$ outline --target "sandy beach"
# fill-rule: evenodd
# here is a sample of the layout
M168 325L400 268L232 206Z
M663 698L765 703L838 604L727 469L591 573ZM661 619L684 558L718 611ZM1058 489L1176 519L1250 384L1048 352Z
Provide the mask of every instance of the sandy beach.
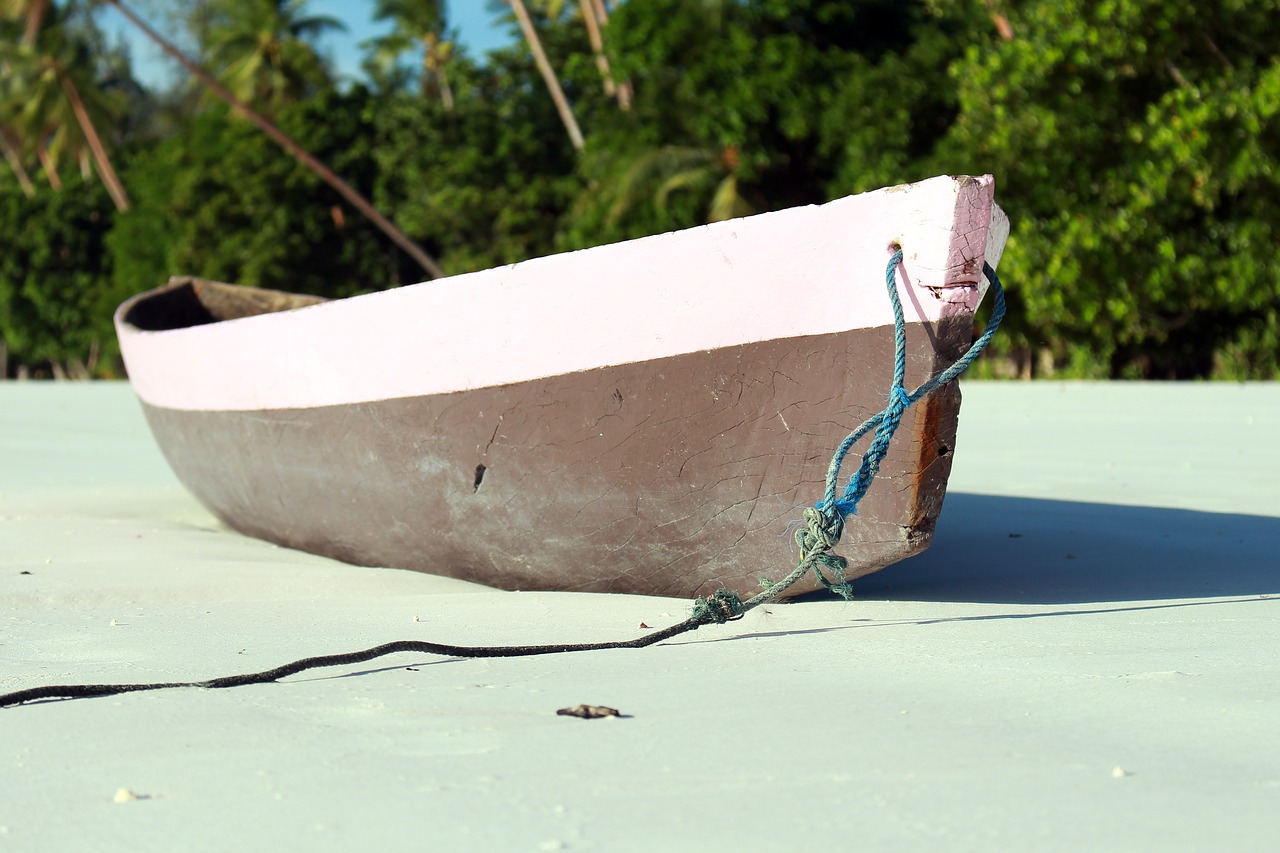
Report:
M771 606L647 649L484 661L407 655L231 690L184 689L0 708L0 851L505 850L1273 850L1280 830L1280 484L1280 384L967 383L949 495L931 551L857 582L855 602L816 597ZM156 449L128 384L0 384L0 692L55 683L200 680L405 638L474 645L625 639L685 617L689 601L649 597L502 591L430 575L345 565L230 533L182 489ZM580 703L614 706L627 716L593 721L555 715Z

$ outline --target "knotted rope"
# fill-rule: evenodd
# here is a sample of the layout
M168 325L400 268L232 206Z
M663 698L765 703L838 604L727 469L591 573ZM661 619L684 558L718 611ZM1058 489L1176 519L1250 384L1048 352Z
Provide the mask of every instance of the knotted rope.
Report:
M886 407L866 420L846 436L836 449L827 470L823 497L815 506L806 508L803 513L804 525L794 536L802 557L796 568L780 582L762 581L763 592L740 603L742 614L778 597L812 570L822 586L848 600L852 597L852 587L843 575L848 562L833 552L843 533L845 518L853 514L877 475L906 410L921 399L959 377L986 347L998 329L1006 310L1005 296L997 275L989 264L984 264L984 272L994 292L994 303L991 317L983 333L955 363L908 393L904 386L906 363L906 324L897 287L897 271L904 255L899 248L887 264L885 281L894 316L895 334L894 370ZM874 428L875 434L857 470L840 494L838 484L845 460L852 447ZM715 594L734 596L731 591L721 590ZM832 574L829 579L823 569Z
M41 700L91 697L179 687L221 688L267 683L311 669L361 663L393 653L410 652L465 658L517 657L570 652L645 647L711 623L720 624L741 618L746 612L778 597L812 570L823 586L847 599L853 594L844 576L847 560L833 553L843 533L845 518L854 513L877 474L904 413L912 404L962 375L993 337L1005 313L1005 295L994 270L987 264L983 269L994 291L994 308L986 329L963 356L946 369L909 393L904 388L906 357L906 328L895 276L903 258L900 248L891 258L886 269L886 284L894 313L895 329L894 373L886 407L853 430L836 449L826 475L826 487L822 500L803 511L804 524L794 535L802 557L789 575L777 582L762 580L763 591L744 601L727 588L695 600L689 617L681 622L628 641L594 643L485 647L456 646L415 640L397 641L350 653L310 657L264 671L194 682L44 686L0 694L0 708ZM846 456L857 441L874 428L875 433L858 469L837 497L838 483Z

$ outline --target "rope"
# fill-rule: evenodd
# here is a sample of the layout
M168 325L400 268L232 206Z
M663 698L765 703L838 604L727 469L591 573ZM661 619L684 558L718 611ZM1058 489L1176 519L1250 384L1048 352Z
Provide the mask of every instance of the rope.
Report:
M836 449L828 469L823 500L803 512L804 526L794 535L802 557L793 571L779 582L761 581L763 591L745 601L726 588L694 601L690 616L681 622L628 641L520 646L460 646L413 640L394 641L357 652L309 657L256 673L227 676L204 681L48 686L31 688L0 695L0 708L36 701L115 695L132 692L187 687L214 689L269 683L308 670L366 662L386 655L404 652L423 653L459 658L501 658L602 650L643 648L709 624L721 624L741 618L748 611L777 598L812 570L823 586L847 599L853 594L843 574L848 561L833 553L844 530L844 519L854 512L876 475L905 411L914 403L961 375L992 339L1005 313L1005 295L995 271L987 264L983 269L996 295L992 315L985 330L964 355L946 369L909 393L904 388L906 340L903 312L897 292L896 274L903 255L900 249L890 258L885 277L895 320L895 350L894 373L886 407L853 430ZM852 446L872 429L877 431L859 467L840 496L836 495L843 463Z

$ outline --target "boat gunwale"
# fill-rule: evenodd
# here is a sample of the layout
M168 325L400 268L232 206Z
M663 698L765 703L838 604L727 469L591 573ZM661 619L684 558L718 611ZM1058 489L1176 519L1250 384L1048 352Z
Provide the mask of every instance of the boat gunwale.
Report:
M184 276L123 303L115 316L127 367L140 399L162 407L197 410L294 408L468 390L742 344L886 325L892 321L883 292L883 267L854 259L907 244L899 290L909 322L972 313L982 296L981 260L1001 251L1008 221L994 203L992 178L942 177L906 186L574 252L343 299L329 300ZM682 268L680 275L700 286L684 292L670 282L656 282L657 294L605 286L598 304L573 305L571 311L541 304L581 284L557 282L556 271L628 259L644 261L649 247L680 245L706 275L707 267L787 254L774 246L742 245L782 224L821 257L804 261L821 267L796 273L788 261L771 260L773 270L710 270L722 279L709 282ZM184 289L222 294L237 288L262 299L267 310L233 312L222 319L198 311L194 322L138 321L140 311ZM742 287L762 298L726 306ZM873 215L905 204L893 222L883 223ZM918 221L917 234L903 234L903 221ZM397 378L388 365L416 364ZM608 329L596 328L600 315L612 311ZM800 306L792 305L798 289L809 289ZM564 316L576 310L588 313L582 322ZM726 244L743 255L732 259L722 251ZM512 295L524 301L514 307L503 303ZM816 224L827 230L812 236Z

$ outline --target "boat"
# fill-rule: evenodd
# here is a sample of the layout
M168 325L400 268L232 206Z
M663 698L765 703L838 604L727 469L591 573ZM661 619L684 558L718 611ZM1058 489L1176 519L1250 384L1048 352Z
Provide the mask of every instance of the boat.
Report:
M582 590L691 597L723 588L748 593L797 566L793 532L804 508L819 500L832 451L850 429L886 405L894 359L894 320L886 289L886 265L898 249L897 285L906 320L908 389L950 365L973 340L975 312L987 287L983 264L997 265L1009 228L989 176L942 176L920 182L337 300L182 277L125 301L114 317L127 371L157 442L178 478L222 523L244 534L350 563L438 573L512 590ZM918 553L929 545L942 507L955 446L961 392L952 383L908 409L878 477L845 527L840 549L853 579Z

